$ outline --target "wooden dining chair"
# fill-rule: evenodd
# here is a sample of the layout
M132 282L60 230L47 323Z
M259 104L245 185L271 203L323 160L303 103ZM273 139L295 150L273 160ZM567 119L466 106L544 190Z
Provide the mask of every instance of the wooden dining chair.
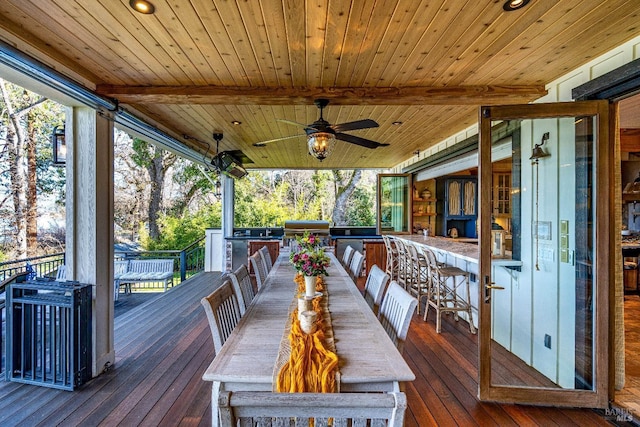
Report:
M378 316L379 321L398 349L402 353L403 348L407 335L411 319L416 308L417 304L417 300L400 286L396 281L392 281L389 285L388 289L383 299Z
M231 280L234 290L236 293L241 314L242 317L255 296L255 292L247 267L243 264L233 272L228 275Z
M295 421L295 426L325 426L329 425L340 426L364 426L368 425L375 426L400 427L404 425L405 412L407 406L406 395L402 392L376 393L284 393L240 391L236 392L220 391L218 398L218 404L221 427L227 427L264 425L260 423L266 421L265 425L280 426L293 426ZM333 419L333 424L328 423L329 419Z
M371 268L367 277L364 290L364 298L373 311L377 314L387 285L390 279L389 275L375 264Z
M265 281L268 274L264 263L261 256L257 250L256 252L249 257L253 271L255 275L256 281L257 289L260 290L264 284Z
M342 259L342 264L345 269L349 269L352 258L354 254L354 248L350 245L349 245L345 248Z
M262 246L258 251L265 266L266 272L269 273L273 267L273 263L269 250L267 246Z
M364 262L364 256L361 252L356 250L353 255L349 268L350 274L353 280L353 281L357 283L357 281L360 276Z
M217 289L209 295L201 299L201 303L204 308L212 334L215 352L218 354L224 343L240 320L241 315L237 296L233 289L231 280L227 277Z

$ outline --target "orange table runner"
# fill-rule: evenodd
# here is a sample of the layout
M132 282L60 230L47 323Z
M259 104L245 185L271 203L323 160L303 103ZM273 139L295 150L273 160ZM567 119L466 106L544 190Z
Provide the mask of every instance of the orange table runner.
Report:
M278 355L274 368L274 391L279 392L339 392L339 380L338 359L335 349L330 314L328 308L328 294L321 276L317 279L316 290L323 295L313 300L313 309L317 314L316 331L310 334L303 333L298 317L298 297L300 293L304 294L304 278L298 274L295 279L298 288L290 308L290 315L282 338Z

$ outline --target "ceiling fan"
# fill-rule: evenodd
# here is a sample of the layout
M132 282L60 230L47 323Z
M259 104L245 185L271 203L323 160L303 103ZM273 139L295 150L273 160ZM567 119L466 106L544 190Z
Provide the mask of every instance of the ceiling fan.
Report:
M302 124L288 120L278 119L278 121L301 127L305 130L307 136L309 153L321 161L325 159L330 154L333 149L335 139L358 145L366 148L373 149L383 146L388 146L389 144L383 143L344 133L343 132L347 131L379 127L378 123L370 119L365 119L356 121L333 125L323 119L323 110L329 103L329 99L317 99L313 102L320 110L320 118L311 124L307 125ZM269 143L282 140L298 137L300 135L294 135L286 137L253 143L255 147L262 147Z

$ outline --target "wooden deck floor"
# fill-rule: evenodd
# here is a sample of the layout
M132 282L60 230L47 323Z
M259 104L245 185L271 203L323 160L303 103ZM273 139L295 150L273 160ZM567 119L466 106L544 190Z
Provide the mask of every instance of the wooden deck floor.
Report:
M633 294L625 295L624 307L625 329L625 366L626 370L625 387L620 391L616 392L615 402L628 409L634 413L636 417L640 420L640 294L635 293Z
M202 374L214 356L213 346L205 315L199 302L200 298L213 290L218 284L217 274L203 273L158 297L117 316L115 327L116 364L112 369L73 392L68 392L10 382L0 382L0 426L117 426L180 426L210 425L210 384L201 380ZM477 337L469 333L464 323L444 321L442 334L436 334L432 320L425 324L417 315L412 322L404 355L417 377L416 381L406 385L409 408L405 426L456 425L527 425L531 426L566 425L594 426L608 424L606 419L591 410L546 408L485 403L477 401Z

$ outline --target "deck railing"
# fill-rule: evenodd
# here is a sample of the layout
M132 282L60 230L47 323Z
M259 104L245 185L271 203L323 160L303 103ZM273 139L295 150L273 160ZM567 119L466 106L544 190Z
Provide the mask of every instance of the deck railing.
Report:
M6 314L5 309L5 287L18 277L22 280L29 280L38 277L46 277L55 278L58 268L66 263L64 251L59 253L10 261L0 262L0 317L2 324L2 332L0 336L0 381L5 380L4 371L6 364L5 348L6 344L5 325ZM142 259L157 259L161 258L174 260L174 286L184 281L190 277L204 270L205 250L205 238L203 237L181 250L139 251L115 251L115 260Z
M0 283L16 275L23 273L27 273L29 278L40 277L55 277L57 270L60 265L64 265L65 261L65 252L61 252L52 254L7 261L0 263Z

